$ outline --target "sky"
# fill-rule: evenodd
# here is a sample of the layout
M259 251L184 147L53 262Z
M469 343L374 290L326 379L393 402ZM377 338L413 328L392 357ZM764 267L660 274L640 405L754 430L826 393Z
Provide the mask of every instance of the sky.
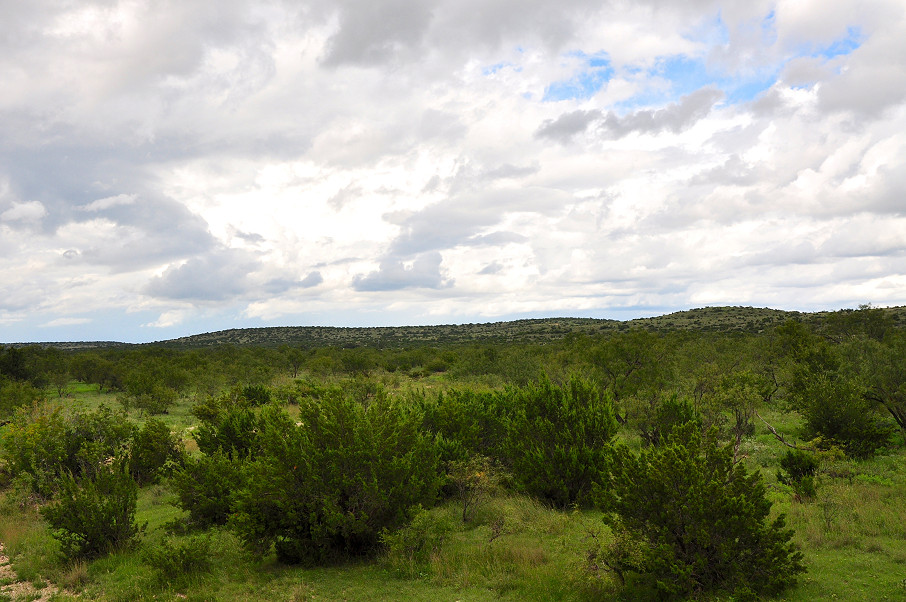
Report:
M558 316L628 319L705 306L740 305L804 311L906 304L906 4L901 0L590 1L586 0L0 0L0 342L103 340L146 342L223 329L283 325L371 326L469 323Z

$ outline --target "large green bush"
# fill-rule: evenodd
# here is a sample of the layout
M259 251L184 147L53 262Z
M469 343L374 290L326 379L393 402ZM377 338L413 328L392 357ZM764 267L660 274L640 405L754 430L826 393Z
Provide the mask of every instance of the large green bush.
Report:
M256 411L244 405L234 405L223 410L200 423L194 433L194 437L200 450L204 453L209 455L219 452L235 459L246 459L255 455L260 445L259 436L261 425Z
M393 529L405 523L414 507L434 504L441 481L437 455L431 439L420 430L418 417L401 409L382 397L362 406L339 391L332 391L319 401L303 400L297 421L280 409L269 406L262 411L261 451L248 465L246 486L239 494L235 524L242 540L253 551L264 553L274 544L279 560L286 562L320 562L338 557L366 553L377 547L382 529Z
M606 493L607 522L615 533L617 543L602 555L603 563L615 572L632 598L683 599L705 592L728 591L747 596L776 594L794 583L798 574L804 571L801 554L791 542L792 531L785 529L784 516L768 521L771 504L767 499L760 472L749 473L741 463L734 463L732 445L718 445L716 428L703 437L698 424L691 422L675 428L664 445L644 449L637 456L624 445L616 445L609 489Z
M64 474L60 480L60 491L57 501L42 508L41 513L51 526L54 537L60 541L63 555L67 558L93 558L133 545L142 530L135 521L138 486L130 474L126 462L114 460L109 464L96 471L89 477L78 480L70 474Z
M576 504L588 506L593 502L593 491L606 480L606 463L609 456L611 441L618 429L611 397L592 382L576 377L558 386L545 377L538 383L518 390L515 396L504 459L518 488L560 507L565 507Z
M186 521L190 527L205 528L215 525L225 525L233 511L237 494L244 487L245 480L241 462L231 458L222 452L216 451L212 454L187 457L180 468L172 474L171 484L178 498L178 505L190 514Z

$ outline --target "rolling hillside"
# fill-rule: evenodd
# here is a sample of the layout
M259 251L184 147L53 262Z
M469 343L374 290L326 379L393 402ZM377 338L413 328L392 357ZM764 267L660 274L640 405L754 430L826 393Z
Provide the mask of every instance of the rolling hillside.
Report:
M759 332L772 328L791 318L808 322L820 321L831 312L808 313L762 308L733 306L698 308L659 316L625 321L587 318L550 318L453 325L385 327L348 327L298 326L234 329L193 335L148 344L172 348L200 348L219 345L256 346L272 347L287 345L311 348L326 346L352 347L365 346L379 348L407 347L425 345L434 346L475 342L540 342L559 339L571 333L600 334L638 328L659 331L683 330ZM52 343L41 343L69 350L125 346L129 344L114 342L84 342ZM895 307L884 310L891 314L899 327L906 327L906 307Z

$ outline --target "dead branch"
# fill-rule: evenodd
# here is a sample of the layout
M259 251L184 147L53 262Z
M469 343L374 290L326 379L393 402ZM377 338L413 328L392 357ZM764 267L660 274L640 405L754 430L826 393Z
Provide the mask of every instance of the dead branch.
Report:
M780 442L789 447L795 449L812 452L816 452L815 448L799 446L795 444L787 442L782 434L781 434L762 417L760 415L757 410L753 412L766 426L769 430Z

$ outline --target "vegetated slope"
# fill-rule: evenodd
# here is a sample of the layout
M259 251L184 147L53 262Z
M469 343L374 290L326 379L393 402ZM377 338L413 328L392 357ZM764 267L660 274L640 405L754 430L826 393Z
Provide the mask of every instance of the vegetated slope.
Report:
M809 323L819 322L831 312L804 312L736 306L720 306L692 309L659 316L624 321L588 318L550 318L453 325L387 327L325 327L321 326L299 327L266 327L224 330L151 343L156 346L183 349L226 345L272 347L283 345L310 348L330 346L349 347L395 348L427 345L432 346L467 343L540 342L560 339L573 332L594 335L639 328L660 332L676 330L762 332L778 325L791 318ZM40 343L68 350L131 346L125 343L109 342ZM906 306L885 308L899 328L906 327Z
M243 346L276 346L284 344L313 348L327 346L355 347L360 346L383 348L456 344L475 342L486 343L511 342L542 342L560 339L571 333L603 334L637 328L659 331L678 330L710 330L759 332L773 327L791 318L801 319L809 314L763 308L739 307L710 307L673 313L662 316L625 321L587 318L552 318L455 325L353 328L323 327L272 327L229 330L195 335L158 343L162 346L188 348L227 344Z

